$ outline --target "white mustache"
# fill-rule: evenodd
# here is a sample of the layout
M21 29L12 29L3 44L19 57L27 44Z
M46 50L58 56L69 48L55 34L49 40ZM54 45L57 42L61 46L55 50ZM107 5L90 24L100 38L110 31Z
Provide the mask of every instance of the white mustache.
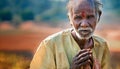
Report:
M88 30L92 32L94 30L92 28L88 27L86 28L78 28L78 31L84 30Z

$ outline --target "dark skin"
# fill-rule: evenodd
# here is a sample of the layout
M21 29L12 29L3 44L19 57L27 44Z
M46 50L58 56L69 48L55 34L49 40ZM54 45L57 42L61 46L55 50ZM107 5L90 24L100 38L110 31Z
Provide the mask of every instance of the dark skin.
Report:
M73 59L71 66L71 69L80 69L81 65L82 66L90 65L92 69L93 62L93 58L91 49L93 48L93 42L92 38L89 40L88 41L86 44L84 44L86 40L80 40L77 38L76 37L78 36L76 36L74 31L72 31L72 35L75 40L78 44L82 50L79 51ZM81 47L81 45L82 45L82 46Z
M93 29L94 31L96 26L97 21L97 17L95 9L93 5L91 6L89 2L86 0L81 1L83 0L73 0L74 4L73 9L71 12L71 16L69 16L70 20L71 21L74 28L77 29L81 27L84 28L89 27ZM94 62L93 58L92 54L93 56L91 49L92 49L94 45L92 37L88 39L82 39L78 38L78 36L76 34L75 30L72 30L71 33L73 37L79 46L81 50L74 56L70 67L72 69L81 69L79 68L83 67L83 69L87 69L86 66L90 66L92 69L93 65L93 61ZM99 20L101 13L102 12L98 12L99 15L98 18L99 16L98 20ZM85 36L84 35L80 33L79 35Z
M93 39L91 38L87 40L83 39L79 39L76 35L75 31L73 29L71 32L74 39L77 43L79 45L80 49L92 49L94 45L93 46L94 42L93 44Z

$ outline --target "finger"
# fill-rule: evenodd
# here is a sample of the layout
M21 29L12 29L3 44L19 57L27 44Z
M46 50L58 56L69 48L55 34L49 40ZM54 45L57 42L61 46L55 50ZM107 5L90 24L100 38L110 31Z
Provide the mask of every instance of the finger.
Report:
M91 57L89 57L91 62L93 63L93 57L92 50L90 49L87 50L90 52L89 56Z
M93 63L94 60L92 54L91 54L89 58L92 63Z
M90 51L90 49L82 49L82 51L81 49L75 57L79 56L80 54L86 52L86 51Z
M79 66L76 67L80 67L87 64L88 62L89 61L84 61L86 62L83 62L77 65Z
M76 60L78 60L82 57L86 56L87 55L91 56L92 54L92 52L91 51L87 51L82 53L77 57L76 56Z
M90 59L89 61L88 59L88 62L91 66L93 64Z
M79 54L80 54L87 51L87 49L82 49L82 51L81 49L75 57L79 56Z
M88 62L91 63L91 60L89 58Z
M88 60L89 65L90 63L91 68L93 68L93 62L90 61L92 60Z
M91 56L87 55L83 57L76 61L75 64L79 64L89 60L89 57Z
M91 51L91 49L89 48L86 50Z

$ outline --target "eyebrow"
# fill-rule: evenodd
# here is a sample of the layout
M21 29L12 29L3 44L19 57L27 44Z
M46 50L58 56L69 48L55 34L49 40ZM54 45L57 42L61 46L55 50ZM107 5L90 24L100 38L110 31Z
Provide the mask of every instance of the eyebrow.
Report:
M73 12L74 14L78 14L82 12L83 11L85 10L74 10ZM95 11L88 9L90 10L87 9L88 12L93 12Z

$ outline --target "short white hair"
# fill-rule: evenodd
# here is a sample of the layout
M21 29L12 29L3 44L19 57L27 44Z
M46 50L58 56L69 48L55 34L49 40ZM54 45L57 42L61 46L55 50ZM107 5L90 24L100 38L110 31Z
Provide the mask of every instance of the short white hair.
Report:
M100 7L103 6L101 2L98 0L93 0L95 7L95 8L97 12L101 12L101 11ZM68 5L67 3L67 7L69 14L72 10L72 8L74 4L73 3L74 0L69 0Z

